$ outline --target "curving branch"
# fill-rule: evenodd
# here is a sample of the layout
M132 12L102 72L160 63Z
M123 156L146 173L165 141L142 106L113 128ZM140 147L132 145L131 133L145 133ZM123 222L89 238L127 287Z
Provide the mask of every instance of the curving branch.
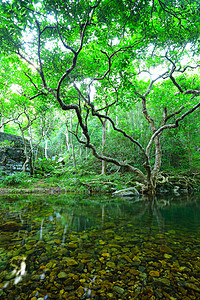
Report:
M36 85L33 81L31 77L30 78L30 74L29 76L25 71L24 73L29 79L31 83L39 93L40 91Z
M166 114L163 119L163 125L171 118L178 114L182 113L181 112L185 107L186 106L182 106L179 110L173 113L168 116L167 115L167 111Z
M13 118L3 122L4 123L0 124L0 128L1 128L5 125L13 121L16 122L24 112L24 111L20 113L19 114L19 115L15 117L13 117ZM2 114L0 114L1 118L2 116Z
M74 86L79 93L80 95L86 103L90 106L92 113L93 116L96 116L100 119L107 119L111 124L114 130L119 132L121 133L132 142L136 144L141 150L144 155L145 155L145 150L138 141L134 139L123 130L119 128L116 127L114 122L109 116L105 115L99 113L99 110L95 110L95 108L93 104L91 103L88 104L86 97L82 94L79 88L74 84Z
M81 38L79 47L77 51L72 51L74 55L72 61L72 63L68 70L62 75L58 83L56 97L61 107L66 109L66 105L62 100L60 97L60 92L61 86L65 78L69 76L69 74L73 71L76 66L78 56L82 49L85 35L86 29L89 24L89 15L85 23L81 32Z
M69 50L75 55L76 53L76 51L71 47L67 45L64 41L61 33L59 27L58 19L57 18L57 14L56 16L56 21L57 23L56 28L61 41L64 47Z
M181 121L187 116L192 113L200 107L200 101L198 104L194 106L186 112L183 115L176 119L175 123L171 124L164 125L159 128L159 129L155 131L150 140L146 148L146 154L148 157L150 149L154 141L154 139L166 129L170 129L178 127L180 121Z
M104 155L100 155L97 151L95 146L91 143L90 142L81 140L78 136L78 135L73 133L77 139L79 143L83 144L84 145L92 150L93 154L97 159L108 162L113 163L118 166L122 167L126 167L132 172L138 176L143 182L146 182L146 177L143 173L143 172L127 163L121 162L118 160L111 157L106 156Z
M101 50L102 53L105 54L108 59L108 68L105 72L101 77L97 77L93 78L93 79L90 84L92 84L93 81L98 81L102 80L110 73L112 62L112 58L120 52L124 52L135 47L137 45L141 43L141 42L145 40L146 34L142 39L137 41L131 45L127 46L124 46L120 48L115 51L109 56L105 51Z

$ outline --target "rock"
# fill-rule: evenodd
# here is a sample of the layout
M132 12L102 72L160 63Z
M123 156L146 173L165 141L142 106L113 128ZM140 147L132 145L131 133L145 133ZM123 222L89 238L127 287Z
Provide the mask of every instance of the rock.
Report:
M160 251L168 254L173 254L173 250L166 245L161 245L159 248Z
M69 242L67 246L69 247L67 248L77 248L78 246L78 244L70 242L70 244Z
M73 278L69 278L65 280L64 283L65 288L67 286L71 286L72 285L74 281Z
M186 288L192 289L193 290L197 292L200 292L200 288L194 284L192 283L186 282L185 284Z
M157 271L153 271L153 270L149 272L149 275L153 277L159 277L160 275L161 274Z
M123 254L122 256L127 262L132 263L132 262L131 258L127 255Z
M166 253L164 255L165 260L166 259L169 259L173 256Z
M13 221L10 221L5 223L1 225L0 226L0 230L5 231L17 231L21 228L21 224L17 223Z
M118 286L114 286L113 289L113 291L121 295L124 294L125 290L122 288Z
M139 257L135 256L134 256L132 260L134 265L139 266L141 263L141 261Z
M151 284L156 288L157 288L165 286L169 287L170 285L171 284L169 279L165 278L160 278L162 279L154 279L153 283Z
M123 197L127 197L138 196L140 195L136 188L132 187L128 188L122 190L116 191L113 193L113 195Z
M74 290L74 286L72 285L68 286L67 287L66 285L65 290L69 291Z
M111 261L110 261L106 263L106 266L110 268L114 268L115 267L115 263Z
M131 267L130 272L131 274L135 276L137 276L141 273L137 270L132 268ZM139 268L140 268L140 267L139 266Z
M106 252L101 254L103 255L102 256L106 258L109 258L110 256L110 254Z
M75 266L79 264L72 258L66 258L67 264L67 266Z
M62 271L58 274L58 278L60 279L64 279L68 278L68 274L66 272Z
M107 295L108 299L113 299L114 295L112 293L108 293Z
M61 244L61 240L59 239L55 239L54 242L59 245Z

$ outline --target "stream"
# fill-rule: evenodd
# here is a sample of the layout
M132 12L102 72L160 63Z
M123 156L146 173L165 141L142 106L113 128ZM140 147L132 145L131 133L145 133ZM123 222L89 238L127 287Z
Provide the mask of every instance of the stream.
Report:
M62 195L53 196L43 195L29 195L9 196L0 196L0 299L18 300L25 299L38 300L55 299L81 300L88 299L119 299L180 299L184 300L195 299L200 299L200 195L158 197L150 202L143 197L129 198L124 199L110 196Z

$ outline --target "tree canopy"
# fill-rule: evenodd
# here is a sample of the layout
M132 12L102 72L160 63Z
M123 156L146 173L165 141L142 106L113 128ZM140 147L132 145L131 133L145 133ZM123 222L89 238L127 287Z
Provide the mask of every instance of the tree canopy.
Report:
M86 147L91 149L93 153L98 159L121 166L125 166L136 174L144 184L146 191L154 192L161 165L161 136L167 130L178 127L181 121L197 110L200 106L199 97L199 59L200 5L199 1L187 0L111 0L87 1L81 0L59 1L9 1L3 0L0 4L1 21L0 26L0 47L2 56L1 63L1 82L2 116L6 117L6 107L12 106L20 113L20 105L35 113L47 109L54 109L56 112L59 107L64 111L74 111L77 125L73 132L78 141ZM117 132L138 148L143 159L144 169L129 163L124 159L114 157L96 147L91 135L92 119L98 120L103 127L107 123ZM120 110L128 112L135 110L140 107L141 115L149 126L149 132L144 140L140 141L141 131L126 129L126 123L120 128L116 118ZM14 94L10 90L14 85L19 88L18 93Z

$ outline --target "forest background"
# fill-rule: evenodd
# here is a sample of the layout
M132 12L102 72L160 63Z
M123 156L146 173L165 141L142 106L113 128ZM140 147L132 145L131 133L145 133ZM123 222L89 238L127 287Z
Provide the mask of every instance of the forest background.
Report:
M31 162L32 174L59 177L58 182L64 182L63 178L68 176L75 186L84 185L91 189L93 182L115 189L115 184L110 179L113 175L125 187L135 184L141 192L153 194L160 183L168 181L169 175L189 175L193 178L199 177L200 161L199 66L200 38L199 34L200 18L200 1L180 0L137 0L61 1L35 1L1 0L0 5L1 20L0 27L0 49L1 53L0 70L0 109L1 131L19 135L29 140L30 150L25 149L26 161L24 167ZM44 147L44 159L38 158L37 151L39 146ZM56 161L65 162L64 167L60 167L51 159L52 153L57 157ZM84 175L89 175L90 181L86 183L79 178ZM1 152L12 145L1 144Z

